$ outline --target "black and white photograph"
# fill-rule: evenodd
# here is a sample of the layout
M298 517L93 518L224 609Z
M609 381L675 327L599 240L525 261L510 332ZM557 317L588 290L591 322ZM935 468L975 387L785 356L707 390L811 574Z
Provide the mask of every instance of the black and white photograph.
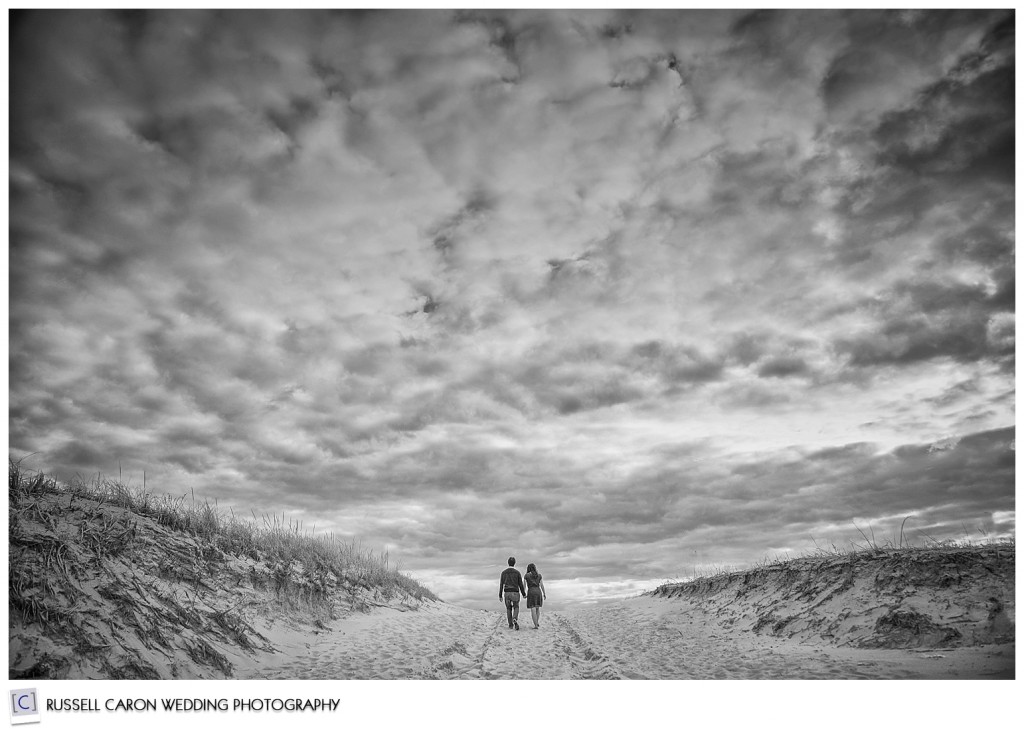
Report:
M8 257L9 681L36 682L140 680L878 681L1015 679L1015 9L175 9L9 9Z

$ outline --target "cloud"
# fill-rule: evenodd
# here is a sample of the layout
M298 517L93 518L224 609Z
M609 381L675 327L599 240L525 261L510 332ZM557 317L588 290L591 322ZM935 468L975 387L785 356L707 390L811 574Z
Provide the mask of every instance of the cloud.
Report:
M295 518L388 547L410 569L467 600L527 537L537 563L572 586L573 600L614 593L711 561L757 560L767 548L799 549L809 533L841 537L851 517L889 524L909 512L939 539L957 532L956 518L990 523L989 511L1012 512L1012 489L999 435L1013 422L1014 297L1012 141L1013 15L1007 12L482 11L274 12L159 11L138 13L40 11L19 15L12 28L10 203L10 449L61 476L123 468L167 489ZM957 485L970 465L982 487L968 494ZM961 438L953 449L925 451L947 438Z

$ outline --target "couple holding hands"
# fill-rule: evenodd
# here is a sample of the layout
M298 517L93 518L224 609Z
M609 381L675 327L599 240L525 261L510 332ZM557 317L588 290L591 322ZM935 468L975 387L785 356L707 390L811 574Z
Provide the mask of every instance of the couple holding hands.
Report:
M535 629L539 629L541 607L546 594L541 575L537 571L535 564L531 563L527 566L524 586L524 579L520 572L514 568L516 561L514 557L508 557L508 563L509 567L501 573L499 588L499 598L505 604L509 628L519 629L518 616L519 612L520 594L527 597L527 606L531 611Z

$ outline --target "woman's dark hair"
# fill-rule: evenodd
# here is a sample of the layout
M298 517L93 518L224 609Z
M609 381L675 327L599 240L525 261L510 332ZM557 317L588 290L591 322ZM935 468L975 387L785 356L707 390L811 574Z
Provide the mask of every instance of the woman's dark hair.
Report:
M536 574L537 571L534 563L530 563L527 567L527 573L532 573Z

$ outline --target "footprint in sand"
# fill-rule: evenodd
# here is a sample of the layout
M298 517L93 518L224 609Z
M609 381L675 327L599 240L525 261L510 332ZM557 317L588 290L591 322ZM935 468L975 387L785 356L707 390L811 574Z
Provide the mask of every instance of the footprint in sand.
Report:
M527 625L521 631L509 630L502 616L495 619L490 637L486 643L482 663L483 677L499 679L550 679L621 678L608 660L574 630L569 621L557 613L545 615L539 630Z

